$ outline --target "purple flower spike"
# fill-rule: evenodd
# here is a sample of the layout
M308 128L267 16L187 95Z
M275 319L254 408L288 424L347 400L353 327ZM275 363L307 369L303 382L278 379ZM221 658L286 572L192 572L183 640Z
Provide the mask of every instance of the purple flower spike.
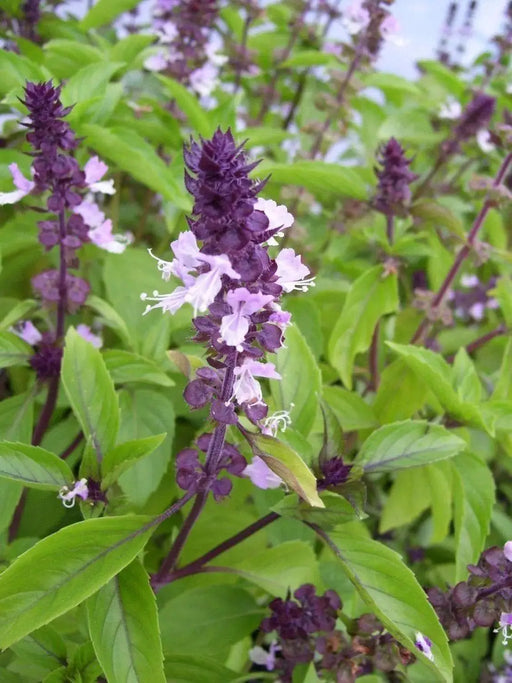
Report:
M141 299L151 302L145 312L156 309L172 313L188 302L194 311L195 341L208 345L208 368L201 368L185 388L184 398L193 409L210 405L210 417L217 425L216 429L222 436L208 442L204 465L200 462L198 452L188 449L178 456L178 482L181 487L195 492L209 489L218 500L229 492L232 482L217 478L223 467L235 476L249 476L258 464L257 458L248 469L242 456L236 459L238 466L225 464L227 449L233 447L224 441L227 425L237 425L241 411L263 431L268 409L263 400L263 392L258 378L281 379L273 363L265 362L265 351L276 352L284 343L283 333L290 321L290 315L280 308L281 292L305 291L313 282L308 269L292 249L285 249L273 260L268 253L268 245L279 231L292 225L293 219L284 206L256 197L264 184L251 179L249 175L257 164L249 161L241 147L237 146L230 131L222 132L219 128L210 140L191 143L184 153L187 170L184 183L194 198L193 214L188 220L190 231L182 233L170 244L175 257L170 261L163 260L150 251L164 280L177 279L180 283L169 293L142 294ZM281 480L270 477L263 486L280 484ZM253 480L258 487L264 478L255 472ZM202 450L202 436L197 443Z
M391 138L381 149L377 160L383 168L374 170L379 180L376 196L374 202L375 208L387 215L399 215L403 214L411 197L411 192L409 186L418 176L410 171L411 159L406 158L404 150L395 138Z

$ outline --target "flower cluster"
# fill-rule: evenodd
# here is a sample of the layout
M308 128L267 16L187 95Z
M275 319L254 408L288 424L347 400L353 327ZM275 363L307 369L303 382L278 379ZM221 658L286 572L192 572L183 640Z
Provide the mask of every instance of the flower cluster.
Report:
M477 564L467 566L470 573L469 580L460 582L452 588L445 592L435 587L428 590L428 597L449 637L452 641L468 638L476 627L489 627L498 621L499 627L495 630L501 632L504 642L512 638L512 542L508 541L503 548L491 547L483 552Z
M414 655L400 645L384 628L374 615L366 614L353 621L347 632L336 629L337 615L342 606L340 598L334 590L328 590L322 596L316 595L315 588L307 583L294 592L294 599L275 599L270 604L271 616L264 619L261 625L262 632L275 634L275 638L270 645L268 652L259 646L249 652L253 662L270 670L276 670L284 683L292 681L294 669L297 665L314 661L317 672L322 677L331 674L334 680L350 683L359 677L377 671L390 672L400 665L407 665L415 661ZM430 639L417 632L415 646L429 658L433 658Z
M218 67L225 63L227 58L217 53L217 47L212 39L211 30L218 13L217 0L157 0L154 11L154 25L158 39L158 51L146 59L145 68L155 71L165 71L180 82L187 83L201 96L210 95L217 83Z
M461 114L453 130L453 135L443 144L444 154L452 154L458 150L460 143L472 139L478 134L487 129L495 109L496 99L482 92L477 92Z
M227 425L237 424L240 410L262 430L267 411L258 378L281 379L273 364L264 362L265 352L275 352L283 345L283 333L291 317L278 305L281 294L295 289L304 290L313 284L309 271L292 249L282 249L274 260L268 253L268 246L294 220L285 208L256 196L265 183L248 178L257 163L249 163L241 147L237 147L230 132L218 130L211 140L191 144L185 151L185 160L188 170L185 180L187 188L194 198L193 214L189 221L190 231L182 233L171 245L175 258L171 262L155 257L164 280L174 276L183 283L168 294L143 294L141 299L156 302L147 306L146 312L159 308L172 314L188 302L194 309L195 341L208 345L208 367L200 369L185 389L184 398L193 409L210 405L210 415L223 435L212 440L207 448L204 477L200 476L190 453L183 457L178 456L178 479L187 489L203 487L216 475L223 459L224 434ZM184 464L188 473L196 472L199 481L192 481L190 476L181 476Z
M378 186L374 204L377 209L386 215L402 215L406 210L411 197L410 185L418 176L408 169L412 160L407 158L403 149L395 138L391 138L380 150L378 161L382 168L375 170L378 180Z
M453 308L456 317L466 321L473 320L479 322L484 318L487 309L496 309L499 305L496 299L489 297L488 293L496 286L496 278L492 278L486 283L481 282L476 275L462 275L460 283L464 289L451 290L448 295L448 300Z
M358 0L347 7L343 14L342 24L345 30L352 36L365 32L364 39L364 46L369 56L373 58L377 56L383 41L389 40L397 45L404 45L403 40L398 37L399 25L395 17L381 5L386 3L382 0Z
M81 278L70 273L68 269L78 267L76 252L84 243L91 241L109 251L123 251L128 238L112 235L112 226L92 198L92 193L84 202L84 192L113 194L113 181L101 181L108 167L96 157L91 157L82 170L72 153L80 144L65 118L72 108L63 106L60 99L61 87L54 87L51 82L26 84L24 103L28 111L28 121L22 124L28 129L27 139L33 149L32 179L25 178L15 162L9 166L16 190L12 192L0 193L0 205L15 203L27 195L46 193L46 211L51 215L38 222L39 240L47 251L58 245L61 256L59 269L49 269L32 277L32 286L47 307L57 307L57 322L55 331L46 333L36 340L38 350L30 361L40 379L58 376L61 355L60 340L64 332L63 323L65 311L73 313L84 304L89 292L89 284Z
M71 111L71 107L63 107L60 100L61 87L54 87L51 82L37 84L27 83L24 102L29 112L29 122L24 124L29 130L27 138L33 149L32 180L25 178L15 162L9 166L16 190L6 193L0 193L0 205L15 203L30 194L50 193L46 202L47 211L57 215L55 219L39 221L39 241L48 250L59 244L64 248L68 264L73 263L76 250L89 241L106 250L118 253L124 250L131 238L112 234L112 225L94 200L94 194L114 194L113 181L101 181L108 168L96 155L89 159L82 170L71 152L79 146L76 136L64 118ZM84 192L88 193L84 200Z

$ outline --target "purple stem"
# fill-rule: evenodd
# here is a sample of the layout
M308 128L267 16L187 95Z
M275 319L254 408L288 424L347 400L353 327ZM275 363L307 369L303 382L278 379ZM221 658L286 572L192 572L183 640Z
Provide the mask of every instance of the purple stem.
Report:
M253 534L267 526L279 518L277 513L271 512L231 537L227 539L198 558L185 566L175 570L166 576L160 576L161 570L152 577L152 586L157 590L168 583L193 574L205 571L204 565L223 553L242 542ZM223 568L215 568L218 572Z
M394 241L394 214L386 214L386 232L388 241L390 246L392 246Z
M245 55L247 43L249 27L253 18L249 12L245 20L243 28L242 40L240 45L241 51L241 56L237 63L236 71L235 75L234 94L236 95L240 87L241 82L242 68L242 60L244 55Z
M476 339L465 347L468 354L472 353L480 348L496 337L505 334L507 330L504 325L499 325L497 328ZM452 363L455 357L455 354L452 354L446 358L447 362Z
M70 456L73 452L78 446L84 438L81 430L69 445L59 456L61 459L65 459Z
M432 302L432 308L439 306L442 302L446 294L454 280L462 264L470 253L476 239L478 233L481 228L489 210L494 204L494 200L488 197L479 212L471 229L466 242L457 254L454 262ZM498 187L502 182L509 166L512 161L512 153L509 153L504 160L493 183L493 188ZM410 343L413 344L422 339L431 327L432 323L425 317L418 327L412 338Z
M361 60L366 42L366 32L364 32L357 45L353 59L336 95L336 110L340 107L345 97L346 90ZM320 150L323 139L332 122L334 116L334 112L325 118L321 128L318 132L308 156L310 159L314 159Z
M270 108L276 91L275 87L279 77L279 65L274 65L272 78L268 87L268 94L263 101L256 120L256 125L259 125ZM287 44L281 56L281 63L287 60L299 36L303 23L303 18L306 12L309 11L310 2L307 2L306 5L301 13L297 18Z
M207 500L209 490L198 492L193 505L178 534L168 554L157 573L154 575L156 583L160 583L167 574L174 569L182 549ZM211 477L215 477L217 466L221 457L226 431L226 424L218 424L214 431L206 456L205 463L206 471ZM225 402L232 396L234 381L234 369L237 359L237 354L235 353L231 363L226 368L220 399Z
M55 343L61 343L64 335L65 316L67 295L66 288L66 277L67 271L63 241L66 236L66 225L64 208L59 213L59 297L57 309L56 336ZM40 445L49 425L56 405L59 388L60 379L58 375L50 380L46 399L33 432L31 443L34 447ZM26 502L26 494L24 490L16 507L8 532L8 541L11 542L16 538Z

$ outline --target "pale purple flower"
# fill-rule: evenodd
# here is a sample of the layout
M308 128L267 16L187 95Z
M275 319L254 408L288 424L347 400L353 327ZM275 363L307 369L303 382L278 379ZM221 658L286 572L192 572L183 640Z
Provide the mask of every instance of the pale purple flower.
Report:
M451 120L458 119L462 112L462 105L456 99L452 97L448 97L447 99L441 106L438 113L439 118L444 119Z
M487 153L494 151L496 147L492 142L492 137L490 131L482 127L476 134L476 141L482 152Z
M98 192L104 194L115 194L115 190L113 186L113 180L99 182L108 169L108 166L96 156L94 156L84 165L85 180L89 188L93 192Z
M216 44L211 38L210 41L206 44L204 48L206 56L209 62L215 66L222 66L228 61L228 57L224 55L219 53L220 45Z
M258 403L262 403L262 391L259 383L254 377L263 377L271 379L281 379L281 375L275 370L275 365L271 363L263 363L250 359L246 359L242 365L235 368L234 373L236 378L233 390L233 396L240 405L245 402Z
M432 641L428 637L424 635L420 632L416 632L415 637L416 638L415 643L416 646L429 660L434 661L434 656L432 652Z
M482 302L477 302L470 307L468 311L470 315L474 320L479 321L483 319L485 310L485 306Z
M285 205L279 205L273 200L258 198L254 206L254 210L262 211L266 216L269 222L268 230L283 229L290 228L294 221L293 214L289 213ZM274 246L278 244L274 236L267 241L269 245ZM275 235L281 237L283 236L283 232L279 232Z
M507 541L504 545L503 551L506 559L510 562L512 562L512 541Z
M77 333L84 339L90 343L96 348L102 348L103 342L101 336L94 334L89 326L84 324L79 324L76 328Z
M177 36L178 35L178 31L175 24L171 21L167 21L158 27L157 33L159 38L159 42L163 44L167 44L172 43Z
M220 328L220 337L227 345L237 347L238 351L242 351L241 345L244 340L249 328L249 317L274 299L272 295L264 295L259 292L253 293L249 292L246 288L238 288L228 292L226 296L226 302L231 306L233 313L223 316Z
M95 245L108 252L118 254L123 253L127 246L134 240L130 233L125 233L124 235L118 234L114 235L112 232L112 221L107 218L102 224L88 232L88 235L90 239Z
M198 276L193 284L188 288L187 297L187 302L193 305L195 316L198 311L205 312L213 301L220 290L222 286L222 276L225 275L233 279L240 279L240 275L232 268L230 260L228 256L223 254L217 255L200 254L200 259L210 265L211 270Z
M270 317L269 321L278 326L283 331L288 327L291 322L291 314L287 311L283 311L279 304L275 303L271 305L273 312Z
M0 192L0 205L14 204L30 193L35 186L35 183L24 176L16 163L11 163L8 167L13 179L13 183L17 189L10 192Z
M63 505L68 508L72 508L75 504L76 497L80 497L84 502L88 497L88 493L87 478L83 478L78 481L76 481L72 487L64 486L59 490L58 496L62 501Z
M463 287L470 288L478 286L480 282L477 276L473 274L472 275L464 274L461 278L460 282Z
M364 8L361 2L355 2L345 9L342 20L342 25L349 34L356 35L368 26L371 18L369 11Z
M508 640L512 640L512 613L502 612L500 617L499 626L498 628L494 629L494 633L499 633L501 630L502 637L502 641L503 645L507 645Z
M284 291L288 293L295 290L306 292L309 286L314 286L314 278L305 279L310 273L309 269L302 263L300 255L295 254L294 250L290 248L285 248L276 256L277 269L276 273L278 277L277 281Z
M10 328L10 331L15 334L27 343L32 346L39 343L42 339L42 335L39 331L33 324L31 321L19 321L16 325Z
M393 15L388 14L380 24L380 32L383 39L399 47L403 47L407 43L399 34L401 28L399 23Z
M190 259L199 263L204 262L210 264L210 271L201 274L195 278L190 275L183 276L185 287L178 287L170 294L160 294L155 289L152 298L145 293L141 294L141 300L156 301L156 304L147 306L143 314L161 307L163 312L167 311L173 313L177 311L183 304L190 303L194 309L194 316L198 311L205 312L216 297L222 286L222 276L226 275L233 279L240 279L240 275L233 269L228 256L224 255L210 255L199 253L197 259L189 252ZM187 261L182 262L178 259L172 262L166 262L152 255L158 262L158 267L163 273L165 280L168 272L174 274L180 270L179 266L188 271L192 266L185 265Z
M160 51L154 54L153 54L146 58L143 65L147 70L152 71L163 71L167 66L166 52Z
M243 475L249 478L254 485L262 489L272 489L277 488L283 484L283 480L269 468L262 458L254 456L251 464L246 466L243 472Z
M216 87L218 83L218 69L210 62L206 62L204 65L192 71L189 77L190 85L194 91L195 91L202 97L206 97L210 95Z
M88 227L92 229L99 227L105 222L105 215L101 210L96 202L85 200L80 204L73 208L73 212L81 216Z
M255 646L249 650L249 659L254 663L260 666L264 666L268 671L272 671L275 669L276 661L276 653L282 649L277 643L277 641L273 641L270 645L268 651L260 646Z

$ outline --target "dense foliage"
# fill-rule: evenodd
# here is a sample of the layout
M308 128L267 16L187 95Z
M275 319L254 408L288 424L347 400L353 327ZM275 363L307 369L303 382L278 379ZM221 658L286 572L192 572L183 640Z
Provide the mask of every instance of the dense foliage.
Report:
M512 656L506 646L512 637L512 247L510 243L512 172L511 6L503 18L503 33L467 68L452 57L449 37L458 4L451 1L437 59L420 61L415 81L377 69L383 42L401 39L391 0L364 0L354 4L325 0L155 0L151 17L133 0L97 0L79 20L57 1L5 0L0 9L0 86L2 126L0 141L0 427L0 680L4 682L213 683L275 681L286 683L408 681L502 682L511 679ZM477 5L470 1L462 29L470 33Z

